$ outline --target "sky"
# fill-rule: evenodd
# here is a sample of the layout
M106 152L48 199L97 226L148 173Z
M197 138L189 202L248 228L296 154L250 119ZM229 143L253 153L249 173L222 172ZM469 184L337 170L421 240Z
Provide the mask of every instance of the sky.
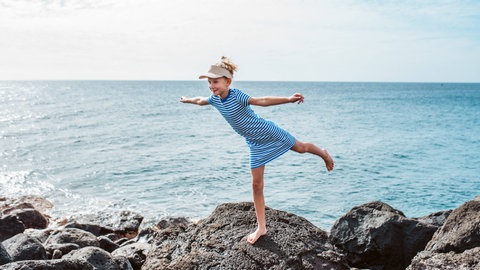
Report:
M168 0L0 0L0 80L195 80L224 54L239 66L235 79L253 81L357 81L388 82L480 82L480 1L452 0L397 1L355 0Z

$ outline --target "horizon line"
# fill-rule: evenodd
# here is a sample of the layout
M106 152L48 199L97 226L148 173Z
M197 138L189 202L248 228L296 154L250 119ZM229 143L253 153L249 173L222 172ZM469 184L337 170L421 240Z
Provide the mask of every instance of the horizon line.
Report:
M304 80L234 80L234 82L267 82L271 83L275 82L298 83L361 83L414 83L437 84L480 84L480 81L477 82L473 81L326 81ZM0 82L43 82L59 82L78 81L119 82L194 82L196 81L201 82L201 79L194 80L166 79L0 79Z

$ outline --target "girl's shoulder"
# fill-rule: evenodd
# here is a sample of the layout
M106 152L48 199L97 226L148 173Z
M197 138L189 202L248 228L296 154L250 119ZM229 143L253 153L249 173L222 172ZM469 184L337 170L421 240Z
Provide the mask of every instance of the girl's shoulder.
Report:
M237 88L233 88L235 89L230 89L230 92L235 94L238 95L248 95L248 94L241 90Z
M236 89L231 89L231 93L233 97L234 96L236 100L241 101L239 102L245 105L248 105L248 101L250 97L250 96L239 89L238 89L234 88Z

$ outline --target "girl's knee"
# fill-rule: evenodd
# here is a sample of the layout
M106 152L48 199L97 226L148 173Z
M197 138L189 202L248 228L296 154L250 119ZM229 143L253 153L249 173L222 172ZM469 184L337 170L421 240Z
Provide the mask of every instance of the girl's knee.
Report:
M263 190L263 186L264 186L263 180L257 179L252 179L252 188L254 191L258 191Z

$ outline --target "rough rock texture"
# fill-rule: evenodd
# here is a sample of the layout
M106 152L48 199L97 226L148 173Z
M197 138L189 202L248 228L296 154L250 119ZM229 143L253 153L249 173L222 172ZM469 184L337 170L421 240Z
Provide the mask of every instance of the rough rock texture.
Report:
M0 251L0 269L17 270L42 269L46 270L77 269L87 270L178 269L351 269L348 265L367 269L403 269L411 260L410 270L429 269L480 269L480 197L464 204L453 211L444 211L418 218L408 219L399 211L381 202L374 202L355 207L335 223L330 236L304 219L289 213L267 208L268 235L260 238L253 246L246 242L246 235L257 227L253 203L233 203L221 205L206 219L193 223L184 218L169 218L139 232L139 226L143 219L140 215L126 211L114 214L97 213L90 218L74 219L61 219L62 222L45 229L25 229L25 224L34 224L37 214L52 206L46 199L27 196L25 201L0 197ZM430 239L427 250L421 251ZM41 260L13 261L37 258ZM23 218L16 213L26 213ZM437 231L432 239L433 232L439 227ZM42 214L48 220L49 216Z
M46 229L49 223L47 218L41 213L37 210L33 209L17 209L12 211L9 215L14 216L23 223L26 229L30 228L37 229Z
M79 260L49 260L47 261L36 260L32 261L26 261L14 262L6 265L0 266L0 270L97 270L92 265L87 262Z
M423 217L413 218L413 219L423 223L430 224L439 227L443 226L446 220L449 216L451 214L452 210L445 210L447 211L442 211L434 213L431 214Z
M81 229L81 230L89 232L96 236L105 235L113 232L113 229L98 225L97 224L89 223L83 224L75 221L69 223L65 225L65 228L74 228Z
M17 234L16 236L12 237L2 243L5 245L7 251L10 255L13 261L32 260L43 260L47 259L46 251L42 243L36 239L30 236L23 234Z
M451 251L458 253L476 247L480 247L480 200L473 200L463 204L452 212L445 222L445 223L435 234L432 239L428 244L426 248L427 251L439 252L443 253Z
M436 270L440 269L451 270L471 270L480 269L480 247L475 248L467 250L463 252L458 254L454 252L442 253L437 253L429 251L423 251L417 254L407 269L410 270Z
M419 251L423 250L425 246L431 238L437 228L436 226L419 222L415 220L406 218L403 213L382 202L373 202L352 208L349 212L335 222L331 230L330 241L337 247L345 253L350 266L361 268L382 269L404 269L409 265L411 260Z
M30 203L23 202L21 203L10 205L4 205L2 210L2 214L5 215L7 215L16 210L21 209L34 209L34 206Z
M1 217L0 220L0 242L25 231L25 227L24 225L17 217L8 215L7 216Z
M26 229L23 233L37 239L41 242L43 243L47 240L50 235L54 230L52 229Z
M115 256L119 257L120 256L128 258L128 259L132 266L134 270L140 270L142 266L145 262L147 255L151 248L151 245L146 243L132 243L134 244L127 245L119 248L112 252L112 255Z
M45 243L46 247L53 244L76 244L80 247L93 246L98 247L99 243L96 236L89 232L74 228L69 228L65 229L60 229L52 233Z
M82 229L89 230L93 230L92 232L98 236L100 234L106 234L110 232L114 232L116 234L120 237L124 237L131 239L137 236L140 226L143 220L143 216L137 213L129 211L121 211L120 213L114 214L107 212L98 212L97 214L76 216L72 218L73 222L68 225ZM93 231L97 229L101 231L97 234Z
M12 258L11 257L1 242L0 243L0 265L6 264L12 262Z
M261 238L253 245L246 242L246 235L256 229L256 221L253 203L229 203L221 205L207 218L185 229L179 228L161 230L156 236L156 244L148 255L142 270L173 269L349 269L345 262L340 255L332 251L328 251L331 247L327 241L327 234L303 218L289 213L267 208L266 213L269 230L267 235Z
M434 235L424 251L417 254L408 269L412 270L429 269L480 269L480 197L465 203L453 211L446 220L444 224Z
M109 253L102 249L97 247L85 247L78 250L73 251L66 256L64 256L65 259L85 261L91 265L97 270L134 270L126 258L120 257L114 257Z
M32 208L44 213L49 209L53 207L52 203L44 198L36 196L23 196L19 198L10 198L0 197L0 211L5 215L14 210L19 209Z
M66 243L64 244L51 244L45 245L45 248L49 257L54 258L59 258L64 255L67 254L72 251L78 249L80 249L80 246L76 244L70 243Z
M119 245L107 237L105 236L100 236L96 239L99 241L100 248L101 248L109 252L112 252L120 247L120 245Z

